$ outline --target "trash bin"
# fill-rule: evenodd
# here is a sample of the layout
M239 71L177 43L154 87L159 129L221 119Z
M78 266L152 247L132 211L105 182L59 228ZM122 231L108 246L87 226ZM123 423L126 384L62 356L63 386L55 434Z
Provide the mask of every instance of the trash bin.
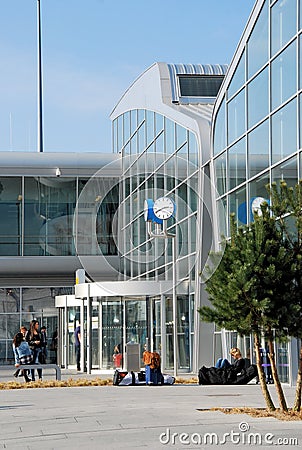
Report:
M128 343L126 344L125 365L125 369L129 372L139 372L140 370L141 365L140 358L140 344L134 343Z

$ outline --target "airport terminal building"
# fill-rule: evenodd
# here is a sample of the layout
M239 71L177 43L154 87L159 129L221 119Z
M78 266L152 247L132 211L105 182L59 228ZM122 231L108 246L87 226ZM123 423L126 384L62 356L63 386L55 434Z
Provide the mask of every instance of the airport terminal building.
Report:
M229 215L234 212L240 224L250 221L253 202L268 196L264 185L282 179L293 185L301 178L301 44L301 0L257 0L230 66L154 63L129 87L112 112L113 154L1 153L0 188L0 207L2 211L0 223L1 364L11 360L11 340L19 325L36 318L47 325L49 337L58 326L59 336L58 359L63 367L72 367L75 363L73 333L76 323L81 322L85 331L85 350L81 356L88 369L113 369L112 353L115 345L135 342L161 352L163 370L173 370L176 343L178 372L196 372L201 365L212 364L217 356L227 356L227 348L236 345L247 355L253 344L249 336L241 340L235 331L222 330L200 322L196 309L207 300L200 274L207 263L209 251L219 249L220 235L229 233ZM294 383L299 343L292 341L288 344L276 344L276 353L282 381ZM176 213L165 222L166 234L160 237L164 224L148 221L148 206L162 196L171 198L176 206ZM76 269L85 269L85 278L75 281ZM173 325L176 320L176 341Z

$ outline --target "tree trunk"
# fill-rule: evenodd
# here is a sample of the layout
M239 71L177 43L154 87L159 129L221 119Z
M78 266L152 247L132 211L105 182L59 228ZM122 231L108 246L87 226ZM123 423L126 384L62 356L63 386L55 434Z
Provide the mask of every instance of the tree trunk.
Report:
M254 336L254 340L256 356L256 362L258 373L259 380L262 392L266 405L267 409L270 411L275 411L275 406L272 399L271 394L270 394L266 383L265 376L263 371L261 358L260 351L260 344L259 337L257 333L255 333Z
M267 386L264 373L263 371L261 358L260 351L260 344L259 337L257 333L255 333L254 336L254 342L256 357L256 362L258 373L259 380L261 388L266 404L267 408L269 411L273 411L276 409L275 407Z
M300 411L301 409L301 400L302 380L302 346L301 344L300 352L300 356L299 367L298 371L296 387L295 400L293 408L294 411Z
M269 337L268 340L269 353L268 355L271 366L272 375L277 393L279 401L280 410L283 412L287 412L288 410L286 401L282 387L279 378L275 360L274 347L272 337Z

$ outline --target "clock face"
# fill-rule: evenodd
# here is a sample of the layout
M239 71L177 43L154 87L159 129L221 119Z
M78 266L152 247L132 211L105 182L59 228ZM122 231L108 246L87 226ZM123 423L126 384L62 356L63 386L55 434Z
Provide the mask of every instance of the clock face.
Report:
M153 209L155 216L160 219L165 220L169 218L174 214L175 210L175 205L173 201L170 198L166 197L162 197L158 199L157 199L154 204Z
M251 205L252 213L257 213L258 215L262 215L261 206L263 203L267 201L267 200L262 197L258 197L254 198Z

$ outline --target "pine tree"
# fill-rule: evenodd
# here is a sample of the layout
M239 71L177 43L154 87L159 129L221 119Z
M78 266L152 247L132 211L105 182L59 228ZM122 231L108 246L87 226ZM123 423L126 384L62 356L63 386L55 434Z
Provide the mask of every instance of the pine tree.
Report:
M268 409L273 411L275 408L266 384L265 378L261 363L260 348L260 337L264 334L270 345L270 359L274 380L278 395L280 408L283 412L287 410L286 402L277 371L272 347L273 329L279 339L283 337L283 331L279 329L279 325L289 299L293 268L287 246L287 242L275 219L270 216L268 205L264 203L261 207L261 214L255 215L254 220L250 225L237 229L233 216L231 219L232 225L231 239L226 244L224 253L220 264L207 281L206 286L212 306L204 306L199 310L202 320L215 323L221 327L236 331L241 335L253 334L255 346L257 368L261 387Z

